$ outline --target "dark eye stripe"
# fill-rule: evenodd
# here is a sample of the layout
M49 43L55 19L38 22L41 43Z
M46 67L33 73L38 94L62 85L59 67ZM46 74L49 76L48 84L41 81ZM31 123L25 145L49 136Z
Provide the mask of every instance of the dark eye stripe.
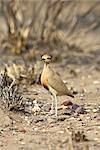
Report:
M43 57L42 60L45 60Z

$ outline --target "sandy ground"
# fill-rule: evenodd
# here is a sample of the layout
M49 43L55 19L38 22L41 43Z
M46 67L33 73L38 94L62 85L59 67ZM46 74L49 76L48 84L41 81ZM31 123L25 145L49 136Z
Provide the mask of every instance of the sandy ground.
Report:
M24 96L33 100L35 99L40 104L45 107L44 113L40 111L40 112L30 114L16 111L9 111L5 109L2 109L2 106L0 106L0 144L0 150L8 150L12 149L17 150L35 150L33 149L41 150L48 149L53 150L57 149L57 150L61 149L68 150L74 149L79 150L83 149L86 150L90 149L91 150L99 150L100 146L100 72L96 65L73 65L73 64L61 66L61 63L56 63L52 66L61 74L62 78L68 87L69 88L73 87L74 91L78 91L74 99L67 96L58 97L58 108L62 107L62 102L69 100L76 104L81 105L85 108L86 112L85 114L80 114L76 115L75 113L70 115L63 112L63 108L58 110L58 120L49 115L48 107L50 107L51 103L51 97L49 92L40 85L36 84L30 85L21 85L21 90ZM77 133L78 131L83 133L86 137L87 140L81 139L77 142L77 136L73 138L72 133Z
M70 89L75 92L75 98L71 98L67 96L58 97L58 116L56 120L54 116L50 116L51 97L50 93L39 84L31 84L28 82L21 82L19 89L24 99L28 99L32 101L36 100L38 105L39 105L40 111L36 112L27 113L20 111L9 110L2 105L2 99L0 96L0 150L60 150L100 150L100 20L100 5L99 1L96 5L96 8L92 8L93 10L88 13L84 19L84 14L93 2L88 2L78 3L78 7L74 10L69 13L72 16L72 21L71 26L70 23L70 15L67 18L69 22L67 25L67 29L65 31L63 20L61 23L61 29L63 28L63 33L69 32L71 27L76 19L77 23L77 27L74 32L72 31L71 35L66 36L67 44L69 43L70 48L61 44L60 46L61 40L59 43L59 36L57 37L58 43L55 41L51 42L51 47L49 47L50 41L46 46L39 44L35 46L35 41L31 38L33 54L30 53L31 57L27 57L23 54L27 63L28 59L25 58L30 58L32 62L28 63L32 65L37 69L37 73L40 73L42 69L42 66L39 59L41 54L45 51L50 52L54 57L54 62L53 66L56 71L58 71L66 85ZM23 62L22 57L15 55L11 53L11 49L6 48L6 45L2 45L3 43L0 42L0 71L2 70L2 61L8 64L15 61L19 63ZM82 114L76 112L71 112L67 105L65 108L62 103L66 101L70 101L74 104L76 104L84 108L85 112L86 113ZM6 25L4 18L1 17L0 28L0 41L4 37L4 44L5 44L5 33L7 32ZM29 23L29 19L27 19L30 15L29 16L30 10L33 17L33 7L27 5L33 5L26 0L26 4L22 6L26 15L26 19ZM66 26L66 14L66 8L58 18L63 18ZM40 24L43 21L36 19L40 21L37 22L38 26L36 31L38 34L38 28L41 29ZM54 48L52 48L53 42L56 42ZM28 51L26 51L26 55L28 55ZM41 11L40 12L40 16L42 16ZM36 33L36 40L38 36ZM73 16L75 12L76 16ZM1 32L3 29L5 32ZM26 9L23 7L27 6ZM33 78L34 80L34 73Z

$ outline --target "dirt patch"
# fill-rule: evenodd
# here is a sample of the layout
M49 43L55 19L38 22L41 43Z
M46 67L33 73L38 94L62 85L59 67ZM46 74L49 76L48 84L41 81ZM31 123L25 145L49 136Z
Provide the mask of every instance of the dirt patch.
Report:
M74 99L66 96L58 97L58 118L57 120L50 115L51 96L49 92L41 86L37 84L33 85L20 85L22 94L24 98L28 98L32 101L36 100L40 108L40 111L35 113L29 113L17 111L11 111L4 109L5 110L0 109L0 116L1 120L0 125L0 137L1 141L0 145L0 149L11 149L11 147L14 149L41 149L69 149L74 147L74 149L99 149L100 145L100 109L99 104L100 106L100 93L99 95L100 88L99 83L100 85L99 71L96 71L92 66L84 67L84 64L83 67L70 65L71 70L73 69L76 73L76 75L73 74L73 72L64 67L64 71L59 65L55 64L54 67L56 66L56 70L59 71L60 69L60 74L62 74L62 77L65 83L66 81L68 88L73 87L73 90L77 92ZM72 101L72 103L80 105L85 108L86 114L78 114L74 113L70 114L68 113L64 113L63 109L61 109L62 103L67 100L68 101ZM78 135L80 131L80 135L84 133L83 137ZM77 135L79 140L77 142ZM74 133L74 139L72 134ZM85 136L87 140L84 139Z

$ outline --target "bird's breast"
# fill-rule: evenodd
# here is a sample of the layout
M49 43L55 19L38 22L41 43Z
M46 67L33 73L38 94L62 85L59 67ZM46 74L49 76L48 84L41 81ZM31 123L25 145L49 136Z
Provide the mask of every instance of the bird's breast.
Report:
M42 74L41 77L41 83L44 87L48 89L48 79L46 75L44 74Z

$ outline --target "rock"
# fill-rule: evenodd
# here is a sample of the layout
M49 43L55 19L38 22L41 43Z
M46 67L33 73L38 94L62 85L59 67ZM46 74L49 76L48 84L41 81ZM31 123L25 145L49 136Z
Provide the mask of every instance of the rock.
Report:
M99 109L96 109L96 108L92 110L94 113L98 113L99 111Z
M33 131L38 131L38 128L35 127L34 129L33 127Z
M73 104L71 101L67 100L65 101L60 105L62 105L66 106L73 105Z
M24 128L20 128L19 131L23 133L26 133L28 131Z
M72 106L72 110L75 111L79 106L80 105L74 104Z
M81 106L77 104L73 104L72 107L72 112L74 112L78 114L84 114L86 112L85 109Z
M99 84L100 82L97 80L93 81L94 84Z
M84 114L85 113L85 109L82 107L80 106L74 111L78 114Z
M51 108L51 105L49 104L47 104L42 107L43 111L48 112L50 112Z

